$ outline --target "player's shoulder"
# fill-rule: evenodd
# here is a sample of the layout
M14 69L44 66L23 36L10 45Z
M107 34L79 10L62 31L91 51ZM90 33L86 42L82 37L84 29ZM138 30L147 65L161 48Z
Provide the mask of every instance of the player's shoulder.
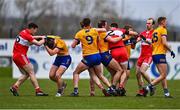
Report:
M113 32L114 34L119 36L123 35L123 31L118 29L119 30L114 30Z
M159 31L167 31L167 29L161 26L158 27L154 30Z
M84 33L84 29L80 29L80 30L76 32L76 35L80 35Z

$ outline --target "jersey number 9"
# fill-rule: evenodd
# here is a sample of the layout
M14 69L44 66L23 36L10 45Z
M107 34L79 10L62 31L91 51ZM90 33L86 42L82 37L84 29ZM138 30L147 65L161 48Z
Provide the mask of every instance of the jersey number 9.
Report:
M86 36L86 39L89 45L93 43L93 39L92 36Z

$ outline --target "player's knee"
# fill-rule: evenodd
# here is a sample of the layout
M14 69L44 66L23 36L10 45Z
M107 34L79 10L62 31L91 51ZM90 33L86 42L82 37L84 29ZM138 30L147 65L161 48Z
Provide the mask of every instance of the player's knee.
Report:
M145 74L145 71L142 69L140 69L140 73L143 74Z
M51 75L50 73L49 78L52 80L54 80L54 75Z
M29 77L30 76L35 75L35 73L31 71L32 72L28 72Z
M166 79L166 75L164 74L161 75L161 76L163 80Z

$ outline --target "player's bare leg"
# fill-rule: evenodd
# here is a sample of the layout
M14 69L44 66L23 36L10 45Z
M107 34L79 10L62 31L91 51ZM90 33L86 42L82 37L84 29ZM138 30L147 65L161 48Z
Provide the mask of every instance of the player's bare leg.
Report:
M25 72L28 73L31 81L36 91L36 96L47 96L48 94L43 93L39 86L38 82L35 75L33 68L33 65L30 63L26 64L24 67L23 65L23 70L27 71Z
M107 68L110 73L113 72L112 74L113 74L112 80L112 84L114 87L112 88L116 89L116 85L118 81L119 83L119 79L123 71L123 70L119 64L116 60L112 59L108 66L107 67Z
M136 66L136 77L138 85L139 90L136 96L143 96L144 92L143 88L144 84L144 82L140 71L140 67L138 66Z
M72 95L70 96L78 96L78 92L79 94L78 89L79 75L79 74L89 68L89 67L84 64L85 63L80 62L77 66L74 72L73 73L73 80L74 88L74 92L70 94Z
M90 96L95 96L95 82L96 84L100 89L104 89L103 85L101 84L99 79L95 73L93 68L89 68L88 70L90 77ZM102 63L101 65L101 71L103 71L103 68L104 70Z
M57 82L56 77L55 79L56 72L58 69L58 67L53 65L52 65L50 69L49 76L49 77L52 81Z
M120 63L121 68L122 66L123 72L120 77L120 81L118 90L117 90L119 95L121 96L125 96L126 91L125 88L125 82L127 79L127 63L126 62L124 63Z
M22 74L19 78L13 85L14 86L10 87L10 91L12 92L14 96L19 96L18 91L17 93L19 86L20 88L20 85L24 83L25 79L26 81L29 76L28 73L27 73L22 69L19 67L19 69Z
M156 85L165 79L166 79L167 69L167 64L156 64L156 66L160 74L160 76L151 82L152 83L148 85L144 90L145 90L145 95L144 93L145 97L149 90L150 92L151 97L153 94L154 96L155 90L154 86Z
M95 96L95 83L90 75L90 96Z
M58 91L57 92L56 96L62 96L60 95L64 94L64 90L66 87L66 85L61 78L63 74L66 70L67 68L63 66L60 66L57 70L55 74L55 78L57 82Z
M166 79L162 80L161 84L162 82L162 86L164 93L165 98L173 98L170 94L169 89L168 91L167 79L165 78Z
M150 84L151 83L151 79L147 73L146 72L149 67L150 66L145 63L143 63L140 68L140 71L143 76L148 83Z
M155 86L156 85L160 82L166 78L167 70L167 64L158 64L156 65L158 70L160 74L160 76L156 79L151 82L151 84Z
M95 83L98 87L98 88L102 90L102 91L105 96L109 96L111 94L108 94L106 90L104 88L96 74L94 70L94 68L89 68L90 76L93 83L94 84ZM93 88L94 90L94 87Z
M93 67L96 74L101 81L108 87L112 86L111 85L111 84L105 76L104 76L102 72L101 65L97 65Z

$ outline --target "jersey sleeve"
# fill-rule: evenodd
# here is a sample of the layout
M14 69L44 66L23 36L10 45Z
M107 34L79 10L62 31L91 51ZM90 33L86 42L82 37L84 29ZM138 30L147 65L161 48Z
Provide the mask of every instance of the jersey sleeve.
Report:
M167 37L167 28L166 30L165 28L161 30L161 37Z
M32 35L28 34L25 35L27 40L30 42L32 42L34 39Z
M81 33L79 32L77 32L74 38L75 39L79 41L80 39Z

